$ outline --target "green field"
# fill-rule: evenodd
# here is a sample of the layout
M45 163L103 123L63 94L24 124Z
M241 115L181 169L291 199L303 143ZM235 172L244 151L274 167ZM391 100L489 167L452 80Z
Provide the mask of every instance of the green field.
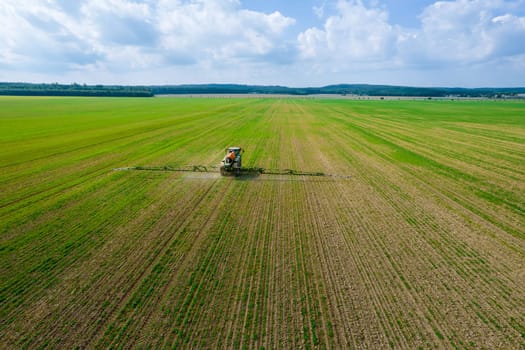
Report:
M0 348L249 348L253 349L340 348L390 348L525 349L525 101L376 101L270 98L68 98L0 97ZM187 173L163 171L115 171L115 167L217 165L228 145L244 147L243 166L321 172L342 177L268 175L246 178L222 178L214 173Z

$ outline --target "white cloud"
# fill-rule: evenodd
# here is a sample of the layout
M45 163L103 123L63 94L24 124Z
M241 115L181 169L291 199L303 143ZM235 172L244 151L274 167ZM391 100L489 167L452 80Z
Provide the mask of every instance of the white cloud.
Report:
M169 52L191 52L195 60L235 61L245 58L257 59L257 57L264 56L279 47L282 35L287 28L294 23L293 19L284 16L278 12L268 14L242 9L238 1L225 1L213 0L211 1L194 1L190 3L162 1L158 4L157 12L159 13L159 27L162 34L162 47Z
M268 14L243 9L238 0L193 0L189 1L171 0L146 1L118 0L90 0L76 1L73 7L69 1L59 0L40 1L36 0L25 1L23 5L18 0L3 0L0 4L0 21L4 27L0 34L0 39L4 44L0 49L0 64L13 68L43 70L53 65L64 69L92 69L97 66L101 69L146 69L166 65L185 65L194 63L215 64L234 63L245 60L250 61L267 60L277 51L287 49L282 40L285 30L294 23L293 19L276 12Z
M319 6L313 6L312 10L316 16L320 19L322 19L324 16L326 4L327 0L326 0Z
M506 12L510 8L510 4L504 1L496 0L458 0L456 1L438 2L426 8L421 16L422 27L415 43L426 55L429 60L441 62L454 62L458 64L469 64L506 56L525 53L525 17L517 17Z
M296 20L277 11L265 13L247 9L240 0L20 0L0 0L0 80L18 80L31 75L53 81L73 78L77 81L137 83L218 82L301 84L361 81L375 83L415 84L418 77L423 81L451 82L460 75L459 85L471 79L481 79L485 70L490 81L525 81L525 33L524 0L455 0L431 2L419 16L420 25L410 28L392 24L385 2L373 0L334 0L318 1L319 7L313 9L322 25L304 29ZM291 30L301 31L296 37Z
M88 42L79 37L74 21L54 6L49 6L39 1L30 1L24 2L24 6L20 6L20 2L9 0L4 0L0 5L0 22L2 26L0 33L0 40L3 44L0 48L0 54L3 58L2 64L16 69L18 68L56 71L70 68L76 65L88 64L97 59L98 53L90 46Z
M420 17L420 28L411 29L391 24L386 9L376 1L348 0L338 0L336 4L336 13L326 19L322 28L312 27L298 34L298 46L303 60L310 63L311 70L319 73L338 72L345 73L349 76L362 76L363 71L386 72L400 69L421 71L423 69L441 71L449 67L451 72L460 65L468 71L471 65L476 64L476 72L481 71L479 65L495 66L499 64L510 65L508 69L516 68L525 53L525 18L512 14L520 5L520 1L486 0L468 0L438 1L426 7Z
M134 3L124 0L92 0L84 3L80 7L80 12L82 15L80 26L85 29L89 29L85 33L86 37L90 38L93 42L105 46L117 45L128 46L147 46L154 45L157 35L153 16L148 5L144 3Z
M396 40L398 29L388 23L388 12L376 7L366 7L361 0L339 0L337 4L337 14L327 18L323 29L311 28L298 35L298 44L303 58L312 59L322 58L324 60L328 58L339 63L346 61L358 62L383 60L392 53Z

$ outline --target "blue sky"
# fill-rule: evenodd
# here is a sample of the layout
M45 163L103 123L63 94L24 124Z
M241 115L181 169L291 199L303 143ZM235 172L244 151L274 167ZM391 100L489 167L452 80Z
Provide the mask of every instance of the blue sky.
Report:
M313 26L323 26L323 21L316 14L315 8L324 10L325 15L334 14L337 2L336 1L314 0L293 1L273 0L246 0L241 3L246 7L257 11L270 12L279 11L285 15L297 19L297 27L303 30ZM418 22L418 16L426 6L431 5L435 1L423 0L388 0L376 2L381 6L388 10L392 23L408 26L417 26Z
M389 0L311 0L293 1L271 0L74 0L1 0L0 5L0 81L15 81L102 84L162 84L207 83L274 84L292 86L318 86L340 83L359 83L427 86L525 86L525 0L455 0L441 1L419 0L411 1Z

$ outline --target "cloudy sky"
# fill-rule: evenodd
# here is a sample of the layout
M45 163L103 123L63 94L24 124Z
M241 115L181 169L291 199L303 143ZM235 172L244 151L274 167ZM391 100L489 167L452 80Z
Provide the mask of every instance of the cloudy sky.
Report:
M478 87L483 86L525 86L525 0L457 0L443 1L419 0L108 0L0 0L0 81L47 82L101 84L162 84L207 83L274 84L292 86L319 86L338 83L394 84L398 85Z

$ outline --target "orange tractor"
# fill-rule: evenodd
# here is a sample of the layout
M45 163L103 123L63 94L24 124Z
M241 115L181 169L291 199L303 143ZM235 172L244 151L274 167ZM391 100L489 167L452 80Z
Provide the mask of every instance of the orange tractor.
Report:
M231 175L239 176L241 174L242 164L242 153L245 151L239 147L230 147L226 149L226 154L222 161L221 160L220 172L222 176L226 176Z

